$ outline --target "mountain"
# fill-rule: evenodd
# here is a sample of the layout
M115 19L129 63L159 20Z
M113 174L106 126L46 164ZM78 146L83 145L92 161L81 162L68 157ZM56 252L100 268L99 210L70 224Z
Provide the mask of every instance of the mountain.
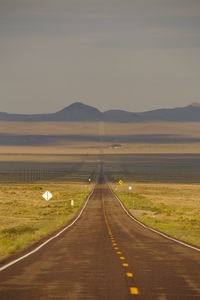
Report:
M0 112L0 120L5 121L30 121L34 122L43 121L71 121L69 122L78 121L86 121L90 122L94 121L117 122L129 123L132 122L162 121L175 122L200 122L200 103L194 103L185 107L181 107L168 109L160 109L144 112L131 112L120 110L109 110L104 112L100 112L97 108L78 102L75 102L67 107L55 113L47 114L34 114L30 115L20 114L9 114L4 112Z
M179 122L200 122L200 104L196 103L191 104L185 107L181 107L169 109L159 109L145 112L141 112L137 113L118 110L112 110L104 112L104 120L110 122L108 121L121 122L137 122L158 121Z
M9 121L30 121L34 122L49 121L99 121L103 120L103 113L101 113L98 109L84 104L79 102L75 102L69 106L55 113L45 114L33 114L29 115L21 114L16 114L0 113L0 120Z
M58 121L98 121L102 120L102 114L98 109L91 106L89 106L79 102L76 102L74 103L60 111L54 114L55 119Z

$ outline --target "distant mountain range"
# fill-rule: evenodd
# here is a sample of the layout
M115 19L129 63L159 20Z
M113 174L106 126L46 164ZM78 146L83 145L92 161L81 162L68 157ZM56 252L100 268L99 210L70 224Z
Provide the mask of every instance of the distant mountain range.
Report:
M89 106L79 102L75 102L67 107L55 113L47 114L34 114L30 115L24 114L11 114L3 112L0 112L0 121L20 121L27 122L56 121L58 122L63 121L71 121L69 122L78 121L90 122L95 121L116 122L127 123L138 122L157 121L180 122L200 122L200 103L194 103L185 107L181 107L169 109L160 109L144 112L131 112L120 110L110 110L103 112L99 111L96 107Z

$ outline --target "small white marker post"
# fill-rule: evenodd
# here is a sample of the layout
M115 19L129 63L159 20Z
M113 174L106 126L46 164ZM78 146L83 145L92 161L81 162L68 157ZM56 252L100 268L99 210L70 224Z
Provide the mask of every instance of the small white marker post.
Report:
M49 191L47 191L42 195L43 197L46 201L50 200L53 196Z
M91 182L91 178L89 178L88 181Z
M46 191L42 196L47 202L47 208L48 206L48 201L54 196L48 191Z
M132 186L129 186L129 191L133 190L132 189Z
M74 200L71 200L71 206L74 206Z

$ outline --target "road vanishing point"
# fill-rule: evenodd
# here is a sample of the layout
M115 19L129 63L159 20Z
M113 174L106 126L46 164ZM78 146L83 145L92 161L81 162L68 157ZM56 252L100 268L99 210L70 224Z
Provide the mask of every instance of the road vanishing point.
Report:
M110 189L103 176L103 168L101 168L100 176L94 190L87 200L78 217L73 222L72 226L68 226L63 232L56 236L52 234L52 239L48 241L49 237L40 242L37 246L22 254L17 258L0 265L0 300L48 299L53 300L80 300L117 300L134 299L185 300L200 299L200 251L188 247L167 238L140 225L126 213L119 201Z

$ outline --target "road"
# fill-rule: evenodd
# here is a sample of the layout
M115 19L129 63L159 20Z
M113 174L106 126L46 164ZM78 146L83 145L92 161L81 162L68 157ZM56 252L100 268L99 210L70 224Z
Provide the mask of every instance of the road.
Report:
M170 299L178 299L183 300L200 299L200 252L194 250L167 239L143 227L128 217L104 180L102 175L79 220L67 230L33 254L0 272L0 300L49 299L70 299L112 300L135 299L157 299L161 300Z

